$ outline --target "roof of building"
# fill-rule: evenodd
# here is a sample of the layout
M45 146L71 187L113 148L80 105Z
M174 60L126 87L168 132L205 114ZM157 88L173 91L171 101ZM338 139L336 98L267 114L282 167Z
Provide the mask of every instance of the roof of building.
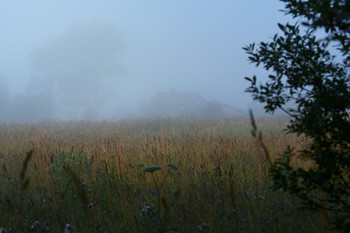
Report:
M221 117L240 116L244 115L243 111L229 105L218 103L219 102L208 101L202 97L199 93L195 92L187 92L172 91L168 92L160 92L154 96L154 97L145 107L144 112L147 116L176 117Z
M168 108L185 109L189 108L204 107L207 103L207 102L199 93L193 92L184 92L173 91L169 92L159 92L149 103L147 107L150 108L163 108L161 107Z

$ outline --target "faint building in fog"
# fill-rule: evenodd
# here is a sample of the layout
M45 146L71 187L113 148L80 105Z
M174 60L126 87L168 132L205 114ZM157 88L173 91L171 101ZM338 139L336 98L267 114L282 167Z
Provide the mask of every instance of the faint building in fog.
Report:
M242 116L243 114L242 110L235 108L231 106L212 101L208 101L202 97L199 93L195 92L185 92L172 91L168 92L161 92L155 95L153 99L145 106L144 110L144 114L149 117L221 117Z

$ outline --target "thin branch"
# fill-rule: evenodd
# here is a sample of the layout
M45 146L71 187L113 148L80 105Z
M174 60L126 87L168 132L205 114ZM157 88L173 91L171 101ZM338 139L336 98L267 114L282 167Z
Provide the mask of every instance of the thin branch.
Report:
M295 118L298 116L294 114L293 114L284 108L283 107L279 107L281 110L290 116Z

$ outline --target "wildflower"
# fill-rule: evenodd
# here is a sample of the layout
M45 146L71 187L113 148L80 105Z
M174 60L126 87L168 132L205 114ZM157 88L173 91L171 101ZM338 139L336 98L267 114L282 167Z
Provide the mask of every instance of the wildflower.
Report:
M80 188L83 189L86 187L86 182L84 182L80 184Z
M92 210L94 206L94 203L90 202L92 203L89 203L87 207L88 207L88 210Z
M71 225L70 224L66 224L65 228L64 233L73 233L73 229Z
M36 220L37 221L34 221L30 228L32 231L33 231L41 227L41 225L40 221Z
M155 210L153 206L151 205L145 205L141 210L140 216L143 217L149 215L155 215Z
M43 224L41 220L37 220L33 222L30 228L31 231L35 231L39 229L43 232L49 232L49 228Z
M197 230L201 233L204 233L208 228L209 230L210 224L208 223L203 223L197 226Z

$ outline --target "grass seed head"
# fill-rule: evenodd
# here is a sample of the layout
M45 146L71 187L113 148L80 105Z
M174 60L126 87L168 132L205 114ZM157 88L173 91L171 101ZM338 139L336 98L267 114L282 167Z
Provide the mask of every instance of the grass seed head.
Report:
M177 165L170 163L168 163L167 166L175 170L179 170L178 169Z
M149 166L145 168L144 167L143 172L145 172L152 173L158 170L161 170L161 167L159 166Z

